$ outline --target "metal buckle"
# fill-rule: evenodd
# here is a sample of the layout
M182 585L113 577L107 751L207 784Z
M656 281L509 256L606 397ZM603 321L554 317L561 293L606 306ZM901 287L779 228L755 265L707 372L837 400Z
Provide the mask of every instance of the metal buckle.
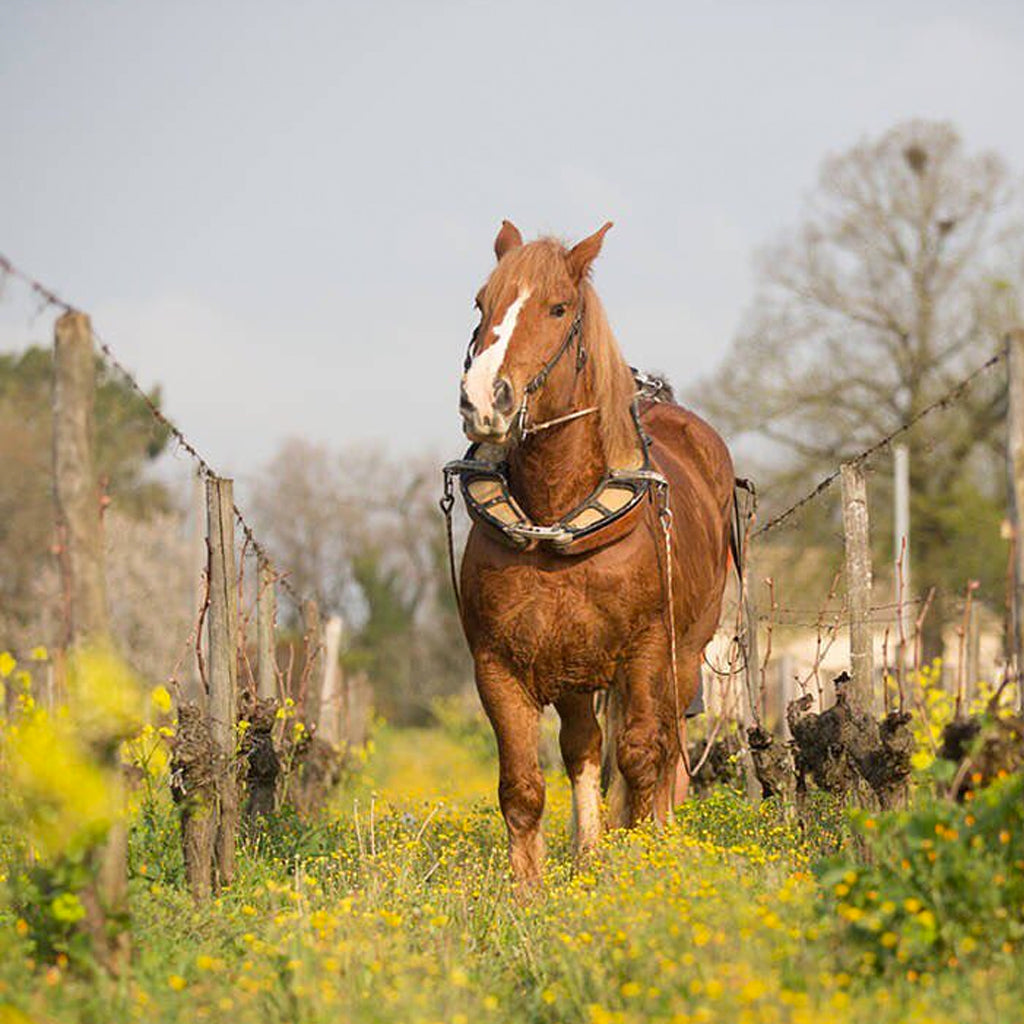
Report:
M638 397L656 400L658 395L666 388L667 383L663 378L645 373L635 368L630 367L636 385Z
M532 540L543 541L550 541L556 544L565 544L573 540L573 534L562 526L543 526L530 523L528 524L513 524L505 527L505 532L526 541Z
M665 477L659 472L655 470L642 468L638 469L617 469L613 468L608 471L609 479L627 481L633 480L650 483L659 488L667 487L668 483Z

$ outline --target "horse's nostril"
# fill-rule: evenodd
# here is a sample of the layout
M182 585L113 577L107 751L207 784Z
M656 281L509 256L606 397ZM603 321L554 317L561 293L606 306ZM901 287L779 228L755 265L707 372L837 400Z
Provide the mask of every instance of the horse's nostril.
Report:
M460 388L460 410L465 413L470 413L473 409L473 404L469 398L464 383Z
M503 414L507 414L511 412L514 404L514 393L511 385L505 378L498 378L494 384L494 406L497 411Z

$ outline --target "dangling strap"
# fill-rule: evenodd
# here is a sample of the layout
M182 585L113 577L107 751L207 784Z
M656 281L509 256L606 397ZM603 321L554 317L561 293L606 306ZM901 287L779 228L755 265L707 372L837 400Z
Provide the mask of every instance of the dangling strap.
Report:
M666 481L657 491L658 516L662 529L664 544L664 593L667 611L672 695L675 723L674 732L678 751L688 778L692 779L704 764L708 757L724 717L719 715L706 741L704 750L696 765L691 765L689 754L680 727L681 717L678 690L678 676L672 564L672 535L673 515L670 505L669 487Z
M451 584L460 621L461 623L463 619L461 596L455 560L452 514L455 499L451 473L446 466L443 472L443 495L439 502L440 509L445 517L447 549Z

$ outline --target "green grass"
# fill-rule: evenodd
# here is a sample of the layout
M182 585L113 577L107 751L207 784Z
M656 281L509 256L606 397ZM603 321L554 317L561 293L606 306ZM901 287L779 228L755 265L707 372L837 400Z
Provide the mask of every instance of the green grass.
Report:
M647 1022L799 1022L1012 1021L1024 1019L1020 997L1024 974L1015 957L980 944L971 958L929 971L871 965L834 912L834 892L817 881L811 865L844 840L842 817L821 807L811 836L771 803L754 809L730 793L687 805L674 828L610 834L584 869L574 870L569 854L567 788L553 777L548 802L549 869L544 893L524 906L510 894L491 748L448 730L379 731L368 763L340 791L330 814L314 827L285 816L260 837L244 841L236 884L207 906L195 908L183 888L174 810L162 795L139 815L133 834L131 892L134 958L129 975L116 981L37 961L35 949L13 909L0 918L0 1022L230 1021L234 1024L317 1024L321 1022Z

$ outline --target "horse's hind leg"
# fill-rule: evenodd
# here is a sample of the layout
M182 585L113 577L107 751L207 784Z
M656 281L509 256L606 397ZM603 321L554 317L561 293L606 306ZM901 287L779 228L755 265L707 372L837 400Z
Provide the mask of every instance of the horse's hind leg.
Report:
M663 634L659 630L653 632L647 643L624 668L623 689L623 720L617 741L617 762L625 781L624 808L616 808L617 794L611 794L610 803L626 819L622 823L632 826L651 816L654 805L655 789L666 768L669 750L669 737L663 712L665 663Z
M687 735L686 713L701 684L701 652L682 648L678 653L677 670L678 698L666 711L666 721L669 734L669 750L668 763L664 777L659 784L660 791L655 804L660 800L665 808L665 821L674 819L674 808L686 800L689 792L690 779L682 751L687 748ZM666 689L668 698L671 702L671 686Z
M602 769L602 784L607 795L608 823L611 828L625 828L629 825L628 802L628 789L625 778L618 763L618 742L624 725L623 702L622 691L625 685L620 676L616 676L615 684L607 691L605 710L605 727Z
M594 710L592 694L579 693L567 696L555 703L561 722L559 740L563 761L572 786L572 808L574 851L578 859L593 849L599 839L601 826L600 791L601 732Z
M544 843L541 824L545 800L545 788L538 755L540 708L522 690L512 675L494 663L477 661L477 684L483 705L495 731L499 755L499 802L508 832L510 864L519 887L529 888L539 885L544 855Z
M674 812L677 765L681 760L673 742L670 737L668 752L657 781L653 799L653 813L656 822L660 824L671 824L674 820Z

